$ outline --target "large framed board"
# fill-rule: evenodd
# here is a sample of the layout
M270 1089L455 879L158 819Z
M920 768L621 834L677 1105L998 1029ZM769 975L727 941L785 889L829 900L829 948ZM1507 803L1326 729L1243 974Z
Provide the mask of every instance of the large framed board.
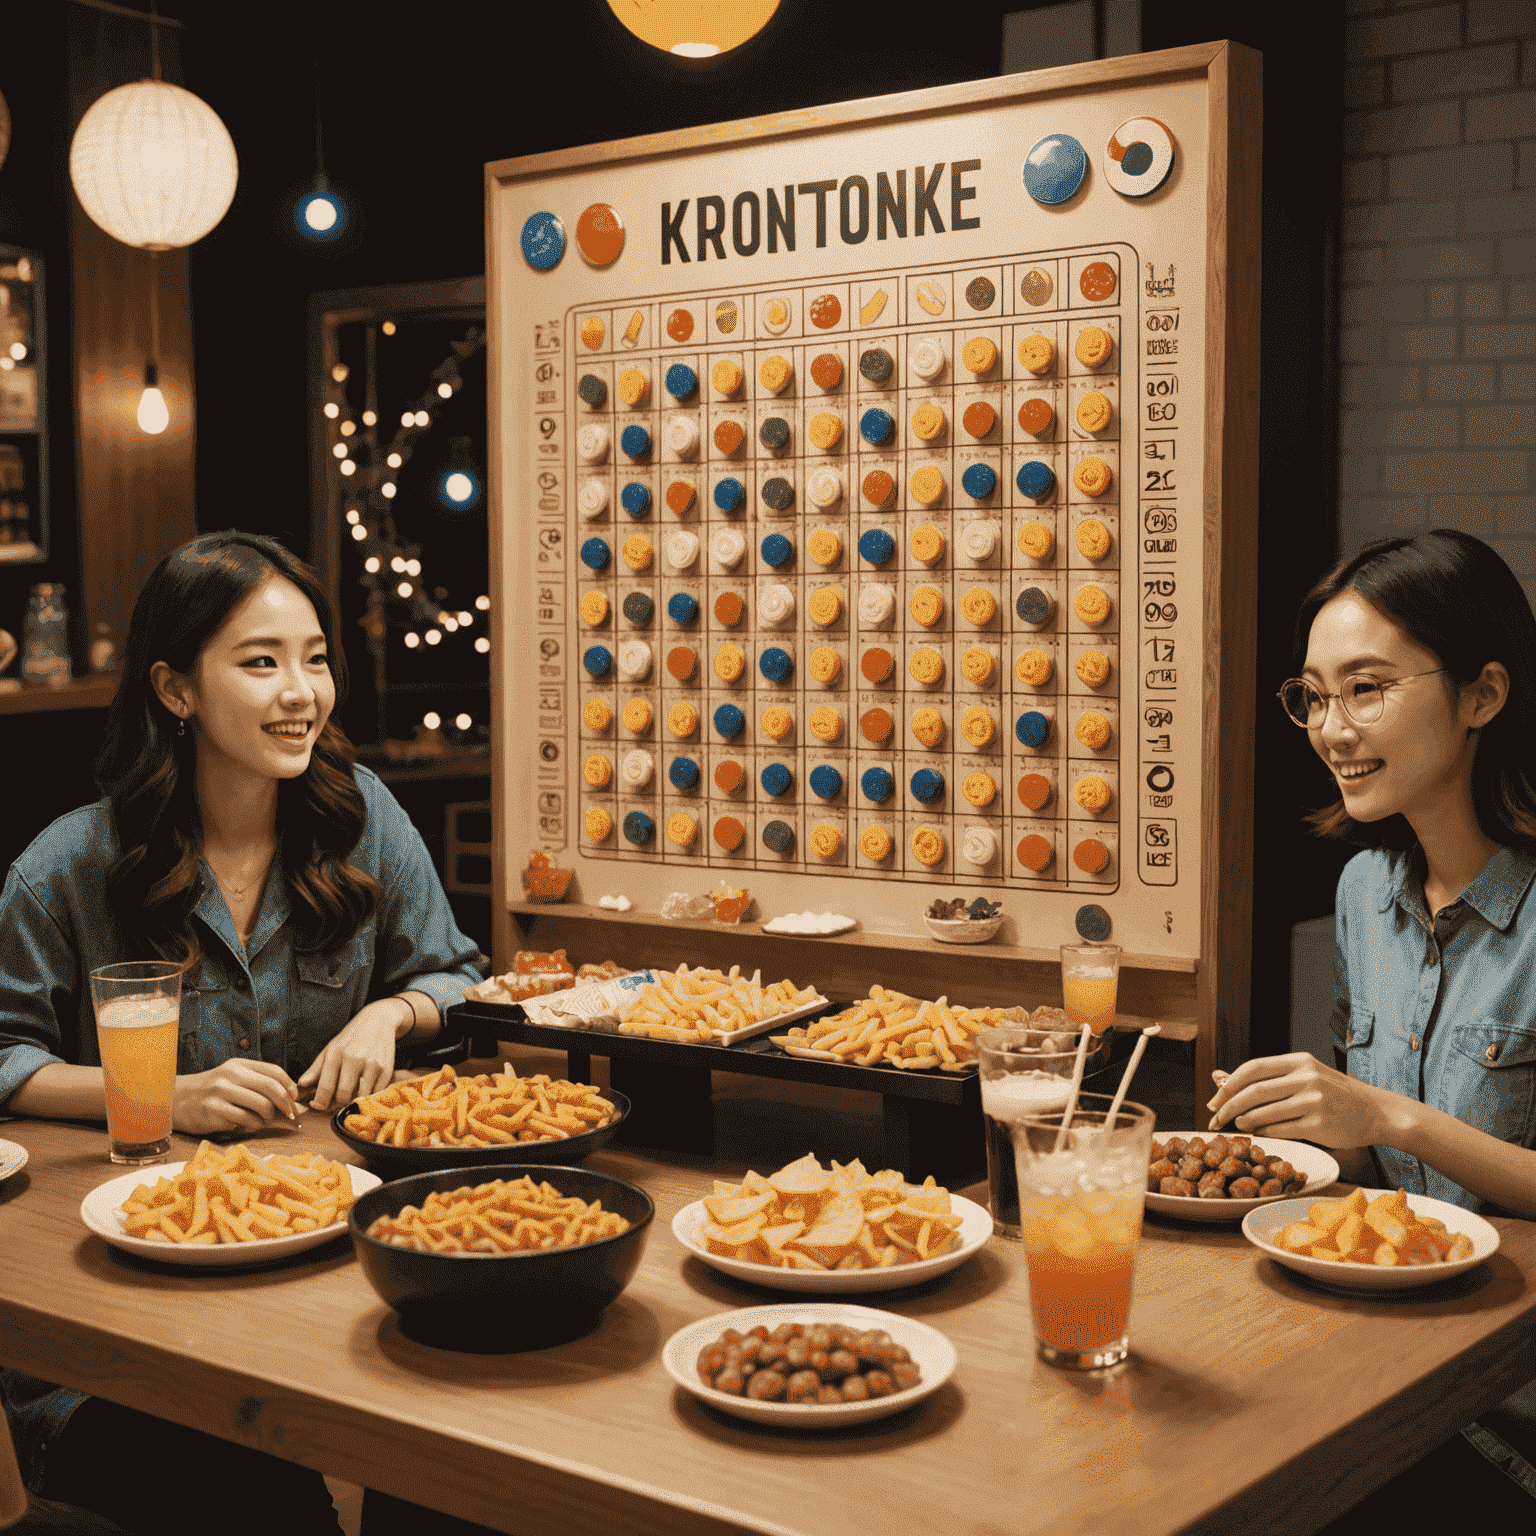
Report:
M933 898L985 893L1009 919L977 986L1016 996L1079 933L1120 943L1149 1010L1186 1020L1212 1063L1245 1045L1251 872L1252 614L1256 488L1259 87L1256 55L1219 43L505 161L487 167L492 424L492 570L497 914L508 911L531 849L576 869L581 902L618 892L655 914L668 892L749 885L764 917L811 907L857 917L862 929L838 965L889 980L895 948L926 944L920 915Z

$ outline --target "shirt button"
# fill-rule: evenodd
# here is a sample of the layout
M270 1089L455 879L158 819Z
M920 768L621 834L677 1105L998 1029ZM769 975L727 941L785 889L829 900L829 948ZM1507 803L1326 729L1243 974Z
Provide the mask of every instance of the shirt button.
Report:
M1497 1059L1499 1048L1497 1044L1489 1044L1486 1049L1485 1059L1491 1063Z
M241 1038L238 1043L240 1049L249 1049L249 1042L248 1038Z
M233 983L236 990L244 990L247 985L247 979L244 974L236 975Z
M1410 1035L1410 1049L1416 1051L1419 1047L1419 1037L1416 1032Z

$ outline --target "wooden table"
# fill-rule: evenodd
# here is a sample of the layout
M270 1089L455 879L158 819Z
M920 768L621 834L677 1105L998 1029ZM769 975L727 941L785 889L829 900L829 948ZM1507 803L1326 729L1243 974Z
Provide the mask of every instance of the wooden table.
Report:
M890 1309L939 1327L958 1346L958 1372L924 1407L882 1424L829 1436L753 1428L706 1410L673 1385L660 1366L661 1345L679 1327L716 1312L784 1297L732 1283L681 1251L669 1232L673 1213L708 1189L711 1168L604 1151L590 1165L646 1186L658 1208L643 1267L592 1336L545 1352L486 1357L438 1352L405 1338L344 1245L266 1272L180 1271L137 1263L88 1233L77 1214L82 1196L112 1175L99 1128L13 1120L3 1134L31 1149L29 1167L0 1187L0 1361L523 1536L752 1532L845 1533L878 1524L887 1535L1101 1530L1302 1532L1315 1528L1519 1385L1536 1355L1536 1223L1501 1219L1502 1251L1434 1300L1355 1299L1305 1287L1229 1230L1148 1221L1141 1247L1129 1366L1100 1376L1058 1372L1034 1360L1020 1249L996 1240L948 1279L885 1300ZM264 1149L345 1151L321 1121L255 1138Z

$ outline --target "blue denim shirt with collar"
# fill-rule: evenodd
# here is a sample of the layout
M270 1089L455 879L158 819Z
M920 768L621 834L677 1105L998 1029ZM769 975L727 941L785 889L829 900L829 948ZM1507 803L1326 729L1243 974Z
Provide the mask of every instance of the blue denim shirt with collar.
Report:
M1516 1146L1536 1148L1536 899L1529 894L1536 877L1536 857L1506 847L1495 854L1456 900L1432 916L1426 907L1420 851L1362 853L1348 863L1337 888L1333 1033L1351 1076L1424 1103ZM1499 1211L1423 1162L1391 1147L1372 1148L1387 1185L1481 1211Z
M459 929L421 835L385 785L370 771L359 766L354 773L366 807L365 829L347 861L372 876L382 888L375 916L334 954L304 954L295 949L287 888L275 861L264 886L250 943L244 947L206 860L200 866L201 887L193 917L203 954L182 985L177 1072L202 1072L235 1057L279 1063L294 1079L367 1002L408 989L431 995L442 1013L488 973L489 961ZM0 897L0 1119L15 1089L48 1062L100 1065L88 979L91 970L128 958L106 901L106 874L118 851L108 806L103 801L58 818L12 864ZM25 1478L36 1489L48 1447L85 1395L0 1367L0 1401L11 1424Z

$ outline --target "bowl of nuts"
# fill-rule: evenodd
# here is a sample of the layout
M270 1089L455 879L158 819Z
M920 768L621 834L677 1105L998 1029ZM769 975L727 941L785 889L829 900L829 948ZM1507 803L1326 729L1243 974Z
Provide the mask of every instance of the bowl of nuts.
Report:
M997 935L1002 923L1001 904L978 897L970 901L960 898L950 900L936 899L924 913L924 923L931 936L938 942L956 944L977 944L987 942Z

